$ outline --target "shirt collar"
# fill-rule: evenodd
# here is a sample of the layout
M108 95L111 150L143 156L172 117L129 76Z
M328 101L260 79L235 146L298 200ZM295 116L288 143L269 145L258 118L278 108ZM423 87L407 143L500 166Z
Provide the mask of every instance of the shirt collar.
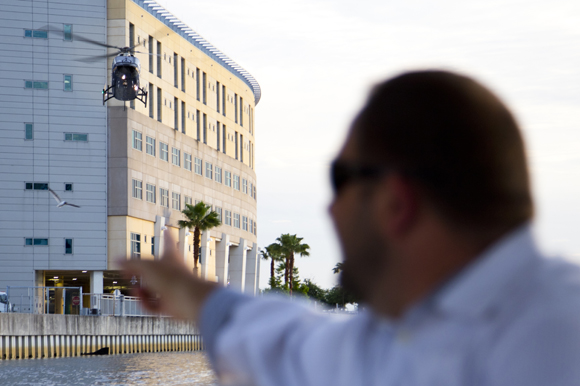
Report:
M467 316L476 317L500 302L502 298L506 296L506 287L511 284L518 274L523 272L525 267L533 263L539 256L533 237L530 224L525 224L503 237L486 250L433 295L431 304L445 313L460 314Z

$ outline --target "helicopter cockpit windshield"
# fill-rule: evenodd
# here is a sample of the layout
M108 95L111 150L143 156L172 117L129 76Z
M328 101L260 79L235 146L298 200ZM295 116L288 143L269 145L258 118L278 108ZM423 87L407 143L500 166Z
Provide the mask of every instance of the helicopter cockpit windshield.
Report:
M120 56L114 59L121 59L119 60L114 60L113 65L113 73L114 95L117 99L126 101L135 99L139 86L139 65L135 57Z

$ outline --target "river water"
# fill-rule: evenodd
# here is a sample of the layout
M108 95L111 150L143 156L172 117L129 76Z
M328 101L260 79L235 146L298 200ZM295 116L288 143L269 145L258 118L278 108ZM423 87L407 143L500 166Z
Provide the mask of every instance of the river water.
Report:
M106 356L59 358L51 359L7 360L0 361L0 386L19 385L40 385L44 386L61 385L206 385L217 385L215 377L203 352L165 352L163 353L143 353Z

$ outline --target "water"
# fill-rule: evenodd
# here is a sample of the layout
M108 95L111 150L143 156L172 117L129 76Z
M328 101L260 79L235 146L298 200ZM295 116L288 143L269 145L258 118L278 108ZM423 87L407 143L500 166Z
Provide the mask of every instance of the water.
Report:
M0 361L0 386L19 385L40 385L44 386L61 385L210 385L217 385L216 379L203 352L165 352L163 353L146 353L91 357L80 357L26 360L8 360Z

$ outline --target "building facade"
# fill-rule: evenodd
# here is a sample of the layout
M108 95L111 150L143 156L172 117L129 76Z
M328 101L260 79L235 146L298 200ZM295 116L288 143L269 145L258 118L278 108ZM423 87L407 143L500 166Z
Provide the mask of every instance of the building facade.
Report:
M221 216L222 225L202 234L200 276L252 294L257 292L259 268L257 236L254 111L261 95L259 86L252 76L154 1L132 0L0 0L4 23L0 26L0 43L4 50L0 94L0 274L0 286L83 286L83 292L106 293L118 289L124 292L131 286L118 272L119 257L155 259L163 254L165 232L171 232L189 267L193 269L193 231L177 227L185 205L203 201ZM111 65L118 50L102 44L119 47L135 47L133 55L141 61L140 84L147 93L147 105L138 100L124 102L113 98L103 104L102 86L111 83ZM59 206L49 188L62 200L81 207Z

